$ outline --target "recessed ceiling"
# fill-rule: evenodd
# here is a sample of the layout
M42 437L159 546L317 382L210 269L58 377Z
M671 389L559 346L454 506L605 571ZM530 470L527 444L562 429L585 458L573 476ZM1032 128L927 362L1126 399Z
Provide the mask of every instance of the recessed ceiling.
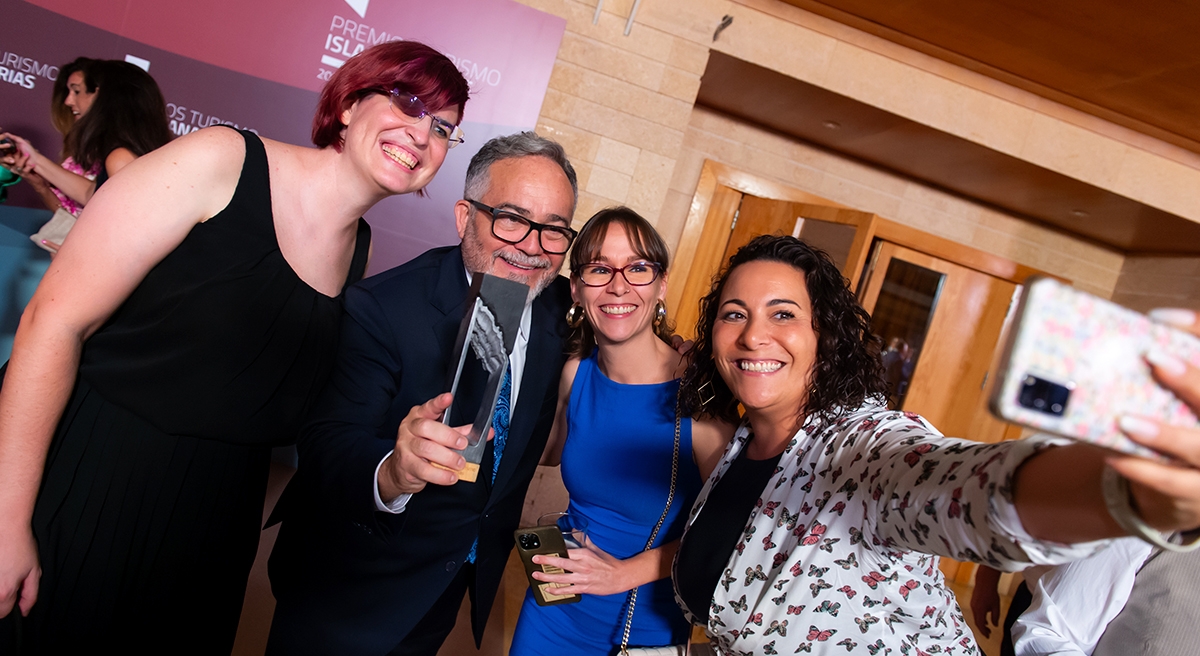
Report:
M1100 1L1088 0L786 0L784 2L977 72L1188 149L1200 153L1200 24L1200 2L1181 0Z
M1200 224L899 116L768 69L713 51L701 83L697 103L947 190L1128 253L1200 254Z

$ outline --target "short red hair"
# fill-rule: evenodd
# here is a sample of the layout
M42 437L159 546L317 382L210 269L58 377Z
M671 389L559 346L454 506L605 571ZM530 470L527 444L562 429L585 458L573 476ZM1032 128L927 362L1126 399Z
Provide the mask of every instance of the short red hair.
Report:
M385 92L395 85L419 97L431 111L435 112L450 107L457 107L460 123L469 92L469 84L450 59L431 47L417 41L397 41L376 45L347 60L325 85L321 93L314 118L312 138L314 144L320 148L331 146L340 152L343 143L342 132L345 126L341 121L341 114L359 99L372 92Z

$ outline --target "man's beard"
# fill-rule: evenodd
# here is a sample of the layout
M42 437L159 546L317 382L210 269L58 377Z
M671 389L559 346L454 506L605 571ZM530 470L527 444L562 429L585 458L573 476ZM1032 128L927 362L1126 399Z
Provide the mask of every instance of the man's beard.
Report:
M493 270L496 259L505 259L514 264L527 267L535 267L527 277L514 272L508 272L503 277L526 285L530 287L527 303L532 302L554 279L557 273L551 266L549 258L529 256L519 251L511 252L496 251L488 253L472 227L466 231L462 243L462 251L465 265L469 271L489 273L496 276ZM542 268L540 275L536 273L536 268Z

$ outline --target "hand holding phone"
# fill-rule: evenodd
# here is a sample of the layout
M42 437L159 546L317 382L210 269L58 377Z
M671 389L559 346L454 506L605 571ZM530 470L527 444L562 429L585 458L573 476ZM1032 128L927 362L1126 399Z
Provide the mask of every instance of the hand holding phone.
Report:
M1164 461L1163 455L1128 438L1117 423L1126 415L1148 417L1169 425L1195 427L1200 424L1191 408L1155 381L1144 358L1148 352L1164 352L1200 367L1200 338L1154 321L1141 314L1047 278L1035 278L1027 285L1007 340L990 403L993 413L1002 419L1133 455Z
M548 565L539 565L532 562L533 555L549 555L567 558L567 547L560 529L555 525L516 529L514 533L518 553L522 561L536 603L542 606L580 602L580 596L575 594L558 595L554 591L558 584L535 580L532 576L533 572L538 571L553 574L564 573L561 568Z
M1165 463L1129 456L1109 457L1106 463L1129 481L1133 507L1146 524L1160 531L1200 531L1200 427L1175 425L1141 418L1127 418L1121 426L1132 439L1171 457L1170 461ZM1150 358L1156 379L1200 416L1200 369L1167 352L1159 352ZM1180 328L1200 339L1200 320L1194 310L1159 310L1150 315L1157 320Z
M7 133L0 132L0 164L19 175L26 176L33 172L34 168L32 159L36 152L28 142L18 136Z

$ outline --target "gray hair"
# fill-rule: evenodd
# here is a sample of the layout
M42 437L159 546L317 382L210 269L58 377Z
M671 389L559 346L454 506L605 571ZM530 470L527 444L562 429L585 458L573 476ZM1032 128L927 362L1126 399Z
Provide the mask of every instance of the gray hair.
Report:
M490 165L502 160L530 156L546 157L561 167L572 187L573 198L572 209L577 205L578 197L577 176L562 146L554 141L540 136L531 131L526 131L510 135L497 137L486 142L470 161L467 171L463 198L477 200L484 194L490 183Z

